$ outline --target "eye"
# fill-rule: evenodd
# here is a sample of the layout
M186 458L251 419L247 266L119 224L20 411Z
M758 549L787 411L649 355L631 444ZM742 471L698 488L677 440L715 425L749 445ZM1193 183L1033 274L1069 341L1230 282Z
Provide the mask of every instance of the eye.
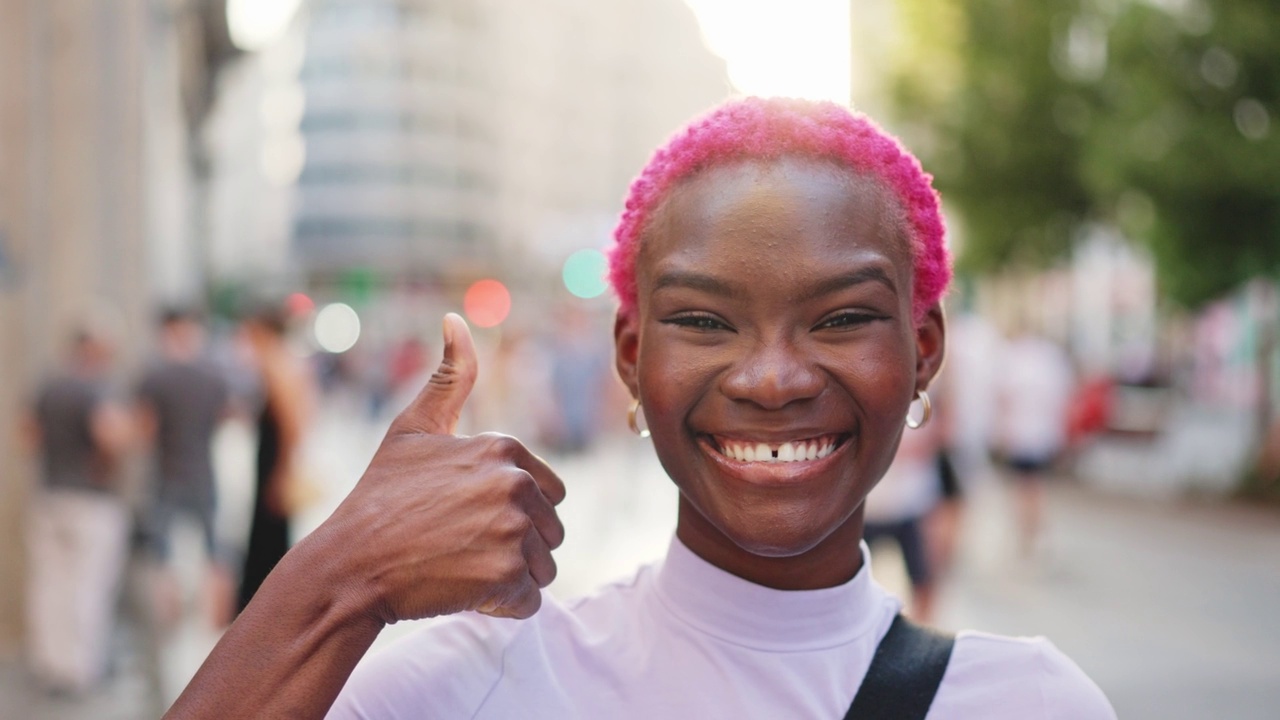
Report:
M840 329L858 327L874 321L884 319L884 316L872 313L860 311L841 311L825 319L816 326L814 330L829 329Z
M716 317L708 314L687 314L676 316L663 320L663 323L705 332L733 329Z

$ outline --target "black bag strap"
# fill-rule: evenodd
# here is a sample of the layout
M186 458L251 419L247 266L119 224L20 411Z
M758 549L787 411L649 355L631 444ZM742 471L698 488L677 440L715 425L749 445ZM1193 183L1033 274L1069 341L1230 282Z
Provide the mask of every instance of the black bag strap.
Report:
M924 720L947 668L955 641L954 635L916 624L899 614L878 646L866 675L845 716L845 720Z

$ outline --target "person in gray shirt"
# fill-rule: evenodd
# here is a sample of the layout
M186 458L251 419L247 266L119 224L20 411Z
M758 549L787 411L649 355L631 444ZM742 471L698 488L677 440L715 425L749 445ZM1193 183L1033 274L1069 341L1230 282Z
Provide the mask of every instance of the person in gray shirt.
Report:
M104 676L115 603L127 548L129 517L126 505L116 491L117 467L133 436L126 412L110 398L107 379L113 352L104 335L81 330L72 342L69 366L42 384L26 424L29 444L40 459L40 481L32 494L27 519L27 655L34 677L51 691L76 694L90 691Z
M208 604L212 618L217 625L228 623L231 581L227 563L220 548L215 528L216 488L211 451L214 434L229 410L229 385L222 372L205 357L205 332L198 315L191 311L174 309L164 312L160 324L160 357L144 371L137 388L140 424L151 440L155 453L153 492L146 523L146 533L153 556L165 567L170 563L171 530L176 517L183 514L196 522L202 532L208 564ZM162 568L156 591L156 600L162 621L173 621L181 610L179 593L173 574Z

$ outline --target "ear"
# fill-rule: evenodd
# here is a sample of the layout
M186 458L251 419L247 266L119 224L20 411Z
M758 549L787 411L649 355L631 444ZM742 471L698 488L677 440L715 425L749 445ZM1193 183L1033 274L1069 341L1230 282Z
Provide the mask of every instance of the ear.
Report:
M634 308L629 314L619 310L616 316L614 329L616 368L620 378L631 394L633 398L638 398L638 377L639 311Z
M926 313L924 318L916 329L917 356L916 363L916 391L926 390L941 368L945 357L945 316L940 303L935 303Z

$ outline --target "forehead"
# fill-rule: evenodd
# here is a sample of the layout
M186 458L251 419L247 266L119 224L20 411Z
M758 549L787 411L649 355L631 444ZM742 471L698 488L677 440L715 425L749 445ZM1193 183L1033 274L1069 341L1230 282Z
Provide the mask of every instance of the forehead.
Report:
M861 257L881 256L903 280L911 275L911 260L905 237L905 223L899 202L879 181L829 161L815 159L787 158L769 161L751 160L706 169L675 187L655 215L642 242L636 269L641 278L661 265L685 265L732 252L741 265L776 262L779 252L791 259L802 255L821 265Z

